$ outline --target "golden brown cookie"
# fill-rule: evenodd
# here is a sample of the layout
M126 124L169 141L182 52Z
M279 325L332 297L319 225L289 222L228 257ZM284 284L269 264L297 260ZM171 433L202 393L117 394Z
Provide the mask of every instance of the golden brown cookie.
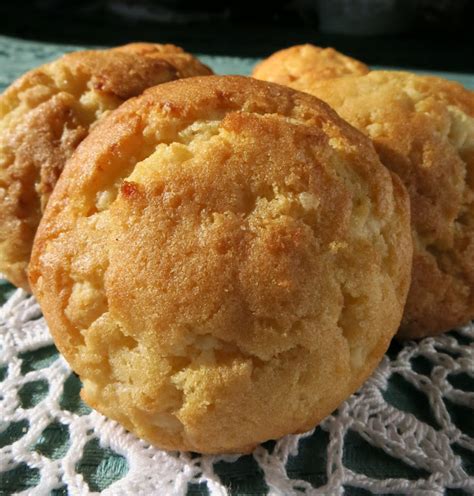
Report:
M289 86L304 91L306 87L315 81L349 75L362 75L369 72L369 68L361 62L345 55L332 48L322 48L309 44L293 46L276 52L261 62L254 68L252 76L259 79Z
M410 194L412 210L412 227L414 242L414 262L411 286L399 336L403 338L417 338L437 334L468 322L474 318L474 94L457 83L435 78L399 72L374 71L365 76L342 78L337 80L316 82L305 89L327 102L345 119L371 138L382 162L402 179Z
M147 88L167 81L190 76L211 74L210 70L196 59L179 48L172 45L160 45L137 43L107 50L84 51L68 54L55 61L28 72L9 87L0 97L0 273L4 273L11 282L25 290L29 290L26 272L34 236L44 208L67 159L88 133L91 126L104 114L117 107L124 101L143 92Z
M399 179L382 166L369 140L338 117L327 105L310 95L249 78L229 76L187 79L158 86L131 100L99 123L68 162L39 227L30 266L30 281L59 348L83 381L83 397L90 405L159 447L212 453L250 451L257 443L314 426L360 386L379 362L400 322L409 282L411 251L408 197Z

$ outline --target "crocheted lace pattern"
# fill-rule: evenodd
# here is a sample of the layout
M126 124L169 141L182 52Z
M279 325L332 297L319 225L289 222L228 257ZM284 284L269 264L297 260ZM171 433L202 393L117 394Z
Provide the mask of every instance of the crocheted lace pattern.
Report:
M363 488L378 494L389 493L442 495L446 488L459 488L469 493L474 492L472 461L474 450L473 426L474 329L472 325L443 336L393 346L371 378L332 415L325 419L319 428L301 435L292 435L260 446L249 456L197 456L193 454L160 451L124 430L120 425L81 404L77 389L71 392L71 378L77 381L67 364L52 346L52 340L36 301L21 290L16 290L0 310L0 476L20 469L30 471L30 481L24 494L41 495L60 490L57 494L92 494L101 489L103 494L184 495L192 488L215 496L235 493L216 470L217 466L252 463L254 475L261 477L258 487L265 493L274 495L311 494L342 494L350 488ZM348 442L354 444L354 437L361 446L360 458L367 447L378 452L376 456L389 459L385 477L355 470L352 461L345 456ZM101 454L95 466L108 457L114 481L98 484L97 473L82 460L94 442ZM311 479L301 467L317 456L325 460L325 475ZM411 394L419 394L423 405L418 416L409 411L414 405L402 393L409 388ZM63 435L48 439L47 430L62 428ZM468 425L464 432L457 423L459 419ZM406 466L405 477L401 476L399 464Z

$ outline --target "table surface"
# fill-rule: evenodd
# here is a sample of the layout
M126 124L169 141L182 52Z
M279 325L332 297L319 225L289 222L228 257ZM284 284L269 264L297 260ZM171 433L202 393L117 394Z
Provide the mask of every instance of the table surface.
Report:
M349 429L345 435L342 462L352 473L364 474L374 480L403 479L409 481L427 479L430 474L423 470L390 455L378 446L374 446L359 432ZM0 36L0 87L3 88L28 69L78 47L19 40ZM318 427L311 436L300 440L298 451L285 462L285 471L289 478L307 482L316 488L328 483L328 445L331 440L328 430ZM126 475L128 468L125 457L100 444L99 439L93 438L87 444L81 461L76 466L77 473L82 475L91 491L102 491ZM269 476L262 468L262 464L256 456L248 455L232 461L221 460L213 463L213 472L230 494L266 494L269 489ZM423 393L400 375L394 374L383 393L386 402L402 412L406 412L425 425L440 429L438 420L428 404ZM37 485L40 478L39 472L23 463L0 473L0 494L9 494L16 491L30 491ZM69 448L67 431L63 425L53 422L43 433L31 449L46 457L60 459ZM257 59L205 55L201 58L219 74L248 74ZM50 366L59 356L53 344L48 346L18 355L25 372ZM78 416L87 414L91 411L79 398L80 381L72 373L65 384L61 402L62 407ZM472 438L474 434L473 410L446 401L448 414L459 429ZM22 436L26 424L16 423L0 424L0 448L10 445ZM22 391L20 407L27 410L41 402L45 393L37 384ZM474 457L472 451L454 445L453 450L460 459L467 478L474 476ZM474 383L472 376L460 373L455 382L455 387L472 394ZM438 73L447 78L459 81L474 90L474 75L455 73ZM210 494L209 487L198 479L188 485L187 494ZM345 494L354 495L370 494L365 484L345 485ZM4 303L15 289L5 281L0 279L0 304ZM420 354L418 362L419 373L429 377L434 370ZM388 352L388 360L396 360L405 348L395 342ZM0 382L8 376L11 364L3 360L0 348ZM463 345L472 347L473 341L454 332L450 335ZM446 494L469 494L460 488L446 489ZM270 455L275 448L275 442L268 442L263 447ZM55 489L52 494L67 494L66 486Z

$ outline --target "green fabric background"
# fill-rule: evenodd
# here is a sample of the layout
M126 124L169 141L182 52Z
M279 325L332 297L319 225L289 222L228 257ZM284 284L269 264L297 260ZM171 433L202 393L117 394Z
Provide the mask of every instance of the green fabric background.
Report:
M414 479L428 476L426 472L412 468L367 443L356 432L350 432L345 438L344 464L354 471L363 473L375 478L400 477ZM27 69L54 58L77 47L29 42L0 36L0 90ZM127 462L124 458L108 449L101 448L95 438L87 444L82 460L76 469L82 473L91 490L100 491L125 475L128 469ZM328 434L318 427L312 436L302 441L298 456L289 459L287 470L290 477L303 479L317 487L326 483L326 457ZM243 456L233 463L220 462L215 465L215 471L233 495L264 495L268 489L260 469L252 456ZM426 397L407 382L400 376L395 374L391 379L385 400L401 409L413 413L420 419L436 427L436 422L427 407ZM54 459L59 458L68 450L69 438L67 427L54 422L44 431L40 440L30 448ZM34 487L38 481L39 473L23 464L8 472L0 473L0 496ZM202 59L219 74L248 74L257 60L228 57L215 57L203 54ZM89 409L79 398L80 380L72 373L65 385L61 406L78 414L88 413ZM39 350L23 354L22 371L34 370L47 366L58 357L58 352L53 345ZM47 392L47 384L38 381L24 386L20 393L21 404L25 409L38 403ZM474 437L474 411L447 404L448 408L456 424L467 433ZM28 427L25 422L8 425L6 430L0 433L0 447L7 445L22 436ZM455 447L456 452L461 456L467 473L474 475L474 461L472 453ZM456 376L454 386L465 390L474 391L473 380L463 374ZM441 74L448 78L457 80L474 90L474 76L461 74ZM8 298L14 288L4 280L0 280L0 305ZM203 495L208 494L205 484L191 484L188 490L188 495ZM428 361L420 359L414 363L421 373L429 374L431 367ZM346 486L346 495L366 495L368 491ZM400 345L392 344L388 355L395 356L400 349ZM7 373L6 367L0 367L0 382L4 379ZM53 491L55 495L68 494L65 487ZM449 490L445 494L468 494L458 490ZM273 442L265 444L270 450Z

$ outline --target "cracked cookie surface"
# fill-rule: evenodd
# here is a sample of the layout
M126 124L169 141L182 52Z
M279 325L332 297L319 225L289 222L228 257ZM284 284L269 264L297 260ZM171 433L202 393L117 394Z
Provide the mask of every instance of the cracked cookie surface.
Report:
M408 197L398 178L382 166L369 139L340 119L327 105L312 96L250 78L210 76L162 84L129 101L98 124L69 161L49 202L35 242L30 272L31 282L58 347L84 382L83 396L90 405L150 442L167 449L183 449L209 453L249 451L259 442L311 428L357 389L378 364L399 324L409 284L411 256Z
M372 139L382 163L401 178L410 195L414 249L412 280L399 336L403 338L419 338L440 333L474 320L474 93L457 83L438 78L391 71L374 71L365 76L341 78L330 82L321 81L308 86L304 90L327 102L345 119Z
M0 97L0 271L14 284L28 291L27 268L34 236L46 204L66 161L97 120L129 98L138 95L151 86L184 77L211 74L210 70L196 59L179 48L172 45L159 45L143 43L134 43L107 50L94 50L71 53L27 73L10 86Z

